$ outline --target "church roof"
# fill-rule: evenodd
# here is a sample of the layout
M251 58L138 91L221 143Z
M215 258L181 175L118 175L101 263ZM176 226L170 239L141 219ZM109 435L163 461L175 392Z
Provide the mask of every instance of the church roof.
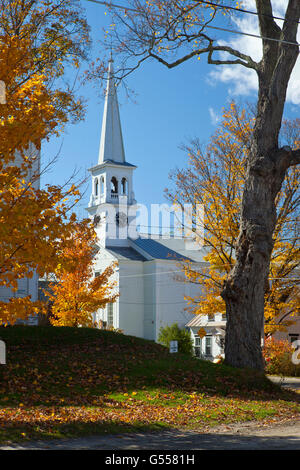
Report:
M100 164L98 163L97 165L90 168L89 171L96 171L100 168L101 168L107 164L112 164L118 166L125 167L129 167L136 168L136 165L131 164L125 161L126 162L116 162L112 160L108 159L104 162Z
M113 75L113 60L110 59L109 63L107 84L102 125L100 145L98 162L99 164L110 161L116 163L125 163L125 156L119 111L119 110L115 79Z
M163 244L157 240L150 238L142 238L140 237L132 241L134 246L135 245L142 250L148 254L151 258L156 259L160 259L172 261L181 261L186 260L193 261L192 259L174 250Z
M106 247L106 250L110 253L114 255L117 259L121 260L123 259L137 261L146 261L147 259L137 251L130 247L113 247L109 246L111 247Z
M140 234L138 238L136 239L129 238L130 243L130 247L106 246L106 250L112 254L118 259L140 261L164 260L171 261L185 261L194 262L202 264L205 263L204 258L207 253L205 248L197 249L187 249L186 244L187 240L183 238L179 239L169 238L153 238L153 235Z

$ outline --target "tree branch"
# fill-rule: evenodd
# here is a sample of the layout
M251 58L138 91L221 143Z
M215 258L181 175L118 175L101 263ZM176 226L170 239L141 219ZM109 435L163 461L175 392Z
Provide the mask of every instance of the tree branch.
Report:
M211 46L209 51L208 58L208 63L216 65L235 64L241 65L258 71L258 64L251 57L240 52L228 46ZM216 60L212 59L212 54L217 51L220 52L226 52L238 58L237 60Z
M157 55L151 51L149 51L149 56L155 59L159 62L171 69L179 65L193 57L204 53L208 53L209 51L209 46L208 48L196 50L190 53L171 63L170 63L166 61L161 57Z

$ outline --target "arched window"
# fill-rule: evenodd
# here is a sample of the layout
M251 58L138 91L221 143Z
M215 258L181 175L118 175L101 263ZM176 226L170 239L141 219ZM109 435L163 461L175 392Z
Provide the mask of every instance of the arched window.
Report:
M105 177L101 176L100 181L100 194L103 195L104 193L104 178Z
M118 194L118 182L116 178L117 177L112 177L111 180L111 194Z
M121 182L122 188L122 194L125 195L127 194L128 185L127 183L127 179L124 177L123 177Z
M95 191L94 189L95 196L98 196L98 188L99 184L98 182L98 178L96 178L95 181L94 185L95 183Z

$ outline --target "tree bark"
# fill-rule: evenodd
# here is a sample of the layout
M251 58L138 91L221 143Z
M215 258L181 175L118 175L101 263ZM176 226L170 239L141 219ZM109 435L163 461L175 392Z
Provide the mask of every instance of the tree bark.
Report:
M270 259L273 246L272 237L276 222L276 214L275 199L281 187L287 170L293 160L290 149L278 149L278 140L286 96L288 82L299 53L299 48L291 44L281 44L275 41L272 45L267 39L263 43L263 58L258 68L259 90L256 120L250 154L247 165L246 179L242 202L240 231L236 246L236 264L224 285L222 296L226 303L227 321L225 343L225 363L237 367L246 367L260 370L264 368L261 346L264 322L264 294L269 272ZM290 0L283 29L281 31L270 17L270 0L257 0L257 12L261 13L260 24L262 37L279 38L280 32L289 42L296 42L297 27L295 22L299 19L300 9L299 3L294 0Z
M226 328L225 351L226 363L236 367L248 367L261 370L264 368L261 350L261 340L263 336L264 318L264 296L273 244L272 237L276 222L276 214L275 199L285 175L285 165L280 165L277 169L275 154L279 161L282 153L274 151L262 156L260 152L261 146L258 146L248 167L246 183L243 196L240 231L236 251L236 265L224 286L222 295L226 303L227 324Z

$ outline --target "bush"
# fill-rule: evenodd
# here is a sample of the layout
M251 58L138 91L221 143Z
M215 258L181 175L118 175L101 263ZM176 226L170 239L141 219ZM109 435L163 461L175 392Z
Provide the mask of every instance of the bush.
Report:
M291 344L287 340L283 340L277 341L272 338L268 338L265 342L265 345L263 349L263 353L265 361L265 373L270 374L288 376L293 376L300 377L300 364L297 365L292 362L292 357L295 351Z
M172 324L174 325L169 326L161 327L159 332L158 341L161 344L169 348L170 341L177 340L178 342L178 352L193 355L193 344L191 336L188 331L184 329L180 329L177 323Z

